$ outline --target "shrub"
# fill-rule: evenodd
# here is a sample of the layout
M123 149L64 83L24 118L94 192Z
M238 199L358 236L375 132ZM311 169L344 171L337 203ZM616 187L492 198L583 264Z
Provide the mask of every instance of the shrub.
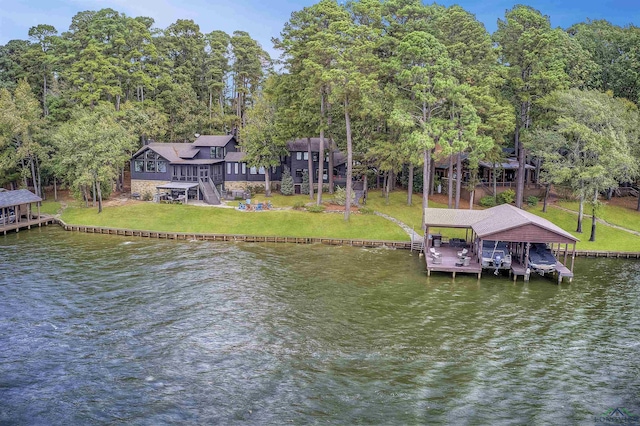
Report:
M302 194L309 194L309 179L308 172L305 168L302 173L301 193Z
M539 200L538 197L534 196L528 196L526 201L529 206L534 207L538 204Z
M151 201L153 198L153 194L149 191L145 191L142 196L142 200L145 201Z
M257 184L253 185L247 185L246 191L250 192L252 196L256 194L261 194L265 192L265 188L263 184Z
M346 205L346 189L342 187L336 186L334 193L334 196L333 201L335 204L343 206ZM355 191L352 191L352 205L355 201Z
M289 196L294 194L294 182L292 177L288 169L285 168L285 169L282 176L280 192L284 195Z
M483 207L492 207L496 205L496 201L494 197L490 195L489 195L482 197L479 201L479 205Z
M515 191L511 189L508 189L498 195L498 203L501 204L512 204L515 199Z
M320 213L324 211L325 210L325 206L323 205L314 205L316 204L308 206L307 205L306 210L309 212L316 213Z
M305 204L304 202L300 201L296 201L293 205L293 209L299 210L303 208L304 208Z
M360 213L365 214L374 214L374 209L373 209L369 207L360 207L359 210Z

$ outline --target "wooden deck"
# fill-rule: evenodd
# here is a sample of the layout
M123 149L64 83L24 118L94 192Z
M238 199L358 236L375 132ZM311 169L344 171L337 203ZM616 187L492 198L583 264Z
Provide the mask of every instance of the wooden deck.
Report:
M568 282L572 282L574 275L565 265L558 261L556 263L556 272L553 273L559 285L562 282L563 278L568 278ZM520 262L514 261L511 268L510 272L513 276L514 282L516 281L518 276L522 276L526 282L529 280L529 276L527 274L527 269Z
M46 225L57 222L52 216L42 215L37 219L25 220L5 225L0 225L0 231L6 236L8 232L13 231L18 232L22 229L31 229L32 227Z
M456 264L460 262L457 253L463 248L455 247L441 246L435 250L441 254L442 263L435 263L433 258L430 254L428 249L425 253L427 271L427 275L430 276L432 272L443 272L452 273L455 279L456 273L476 274L480 279L482 271L482 265L472 256L470 264L467 266L460 266ZM467 255L473 255L470 251Z

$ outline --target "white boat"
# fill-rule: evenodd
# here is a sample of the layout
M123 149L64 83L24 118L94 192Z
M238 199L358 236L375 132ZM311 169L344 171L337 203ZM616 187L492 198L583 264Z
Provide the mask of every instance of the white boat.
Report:
M496 271L502 269L510 269L511 267L512 258L507 242L485 240L483 241L482 254L482 267L488 269L495 269Z

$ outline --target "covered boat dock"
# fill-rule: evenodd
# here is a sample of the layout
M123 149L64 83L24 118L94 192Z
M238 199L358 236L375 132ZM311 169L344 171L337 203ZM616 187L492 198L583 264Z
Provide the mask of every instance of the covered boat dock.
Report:
M527 281L531 272L529 265L529 252L531 245L537 243L546 244L554 253L558 260L554 268L559 283L564 278L572 279L577 238L549 221L536 215L507 204L503 204L486 210L473 210L425 208L425 256L428 276L433 271L455 273L476 273L481 276L482 268L481 255L484 241L499 241L508 243L513 259L509 272L515 279L521 275ZM439 245L438 234L431 234L429 229L436 228L462 228L467 230L467 238L462 241L444 238ZM571 247L571 268L566 266ZM563 255L563 262L559 261Z
M33 226L40 226L48 223L53 220L50 216L42 217L40 213L40 204L42 199L26 189L19 189L10 191L4 190L0 191L0 231L5 235L10 231L18 231L25 228L29 229ZM33 211L32 203L36 203L36 212Z

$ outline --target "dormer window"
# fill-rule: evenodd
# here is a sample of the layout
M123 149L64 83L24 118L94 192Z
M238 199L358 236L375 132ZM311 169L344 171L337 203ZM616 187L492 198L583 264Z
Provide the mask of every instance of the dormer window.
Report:
M226 152L226 151L225 147L211 147L210 152L210 158L213 159L224 159Z

